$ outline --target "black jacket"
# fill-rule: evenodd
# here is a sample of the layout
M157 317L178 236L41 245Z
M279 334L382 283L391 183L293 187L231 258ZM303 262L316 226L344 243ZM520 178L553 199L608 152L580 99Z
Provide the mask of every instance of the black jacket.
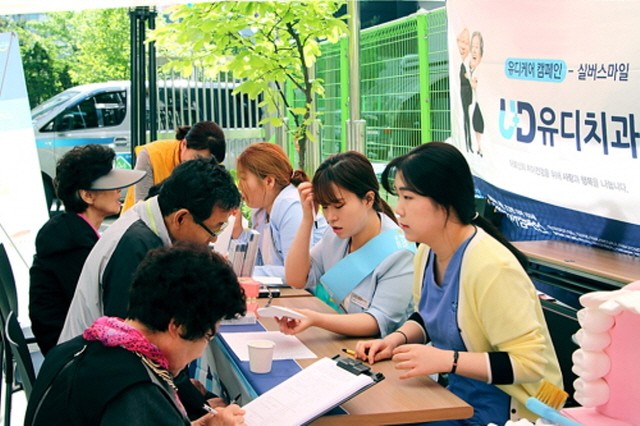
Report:
M28 403L24 426L53 426L57 425L72 426L123 426L166 426L189 425L189 421L181 412L176 403L169 385L157 376L143 364L139 356L120 347L106 347L96 341L87 341L79 336L54 348L47 357L40 371Z
M63 213L52 218L44 224L38 233L36 240L36 252L30 272L30 284L29 315L31 320L33 333L42 352L46 355L50 349L56 345L75 291L80 273L87 257L98 239L96 232L85 220L74 213Z

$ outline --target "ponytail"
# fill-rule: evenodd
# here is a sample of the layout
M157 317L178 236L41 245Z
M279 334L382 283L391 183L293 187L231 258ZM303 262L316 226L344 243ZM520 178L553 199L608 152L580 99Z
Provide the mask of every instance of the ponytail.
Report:
M524 269L526 270L529 262L527 256L510 243L494 225L482 216L476 213L470 222L481 228L488 234L494 238L503 245L513 254Z
M375 196L376 198L374 204L374 209L379 212L383 213L389 217L394 223L398 224L397 218L392 208L386 201L382 199L377 192Z
M309 178L305 172L301 169L296 169L298 170L294 170L291 176L290 183L297 187L302 183L304 182L308 182Z
M191 128L191 126L181 126L176 129L175 138L177 140L182 140L184 139Z

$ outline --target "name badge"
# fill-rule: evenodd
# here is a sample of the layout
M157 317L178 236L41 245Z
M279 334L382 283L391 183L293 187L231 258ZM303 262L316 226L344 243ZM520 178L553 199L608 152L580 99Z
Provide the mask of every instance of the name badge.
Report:
M370 303L369 301L354 293L351 293L349 302L359 307L364 310L365 310L369 307Z

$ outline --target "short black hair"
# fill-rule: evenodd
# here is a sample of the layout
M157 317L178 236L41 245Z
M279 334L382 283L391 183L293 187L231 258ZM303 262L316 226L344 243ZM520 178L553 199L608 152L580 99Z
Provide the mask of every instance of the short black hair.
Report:
M68 152L58 161L56 169L56 177L53 181L57 196L63 203L66 211L82 213L90 206L83 201L78 192L81 189L88 190L93 182L97 179L109 173L112 169L115 156L114 150L106 146L94 144L89 144L82 146L76 146Z
M158 194L158 201L162 215L166 216L182 208L187 209L198 221L204 221L210 217L215 206L225 210L237 208L240 204L241 197L238 189L229 173L224 167L217 164L215 159L197 158L180 164L175 168L170 176L163 183Z
M233 269L222 257L209 249L192 243L178 243L170 247L165 247L149 251L136 270L130 292L128 313L126 317L139 321L152 331L166 331L172 319L179 325L184 327L183 338L190 340L198 340L212 330L220 320L233 318L246 313L246 300Z
M224 160L226 152L226 143L224 133L221 127L213 121L201 121L192 126L185 136L187 148L198 150L202 150L207 149L214 156L218 163L222 163Z

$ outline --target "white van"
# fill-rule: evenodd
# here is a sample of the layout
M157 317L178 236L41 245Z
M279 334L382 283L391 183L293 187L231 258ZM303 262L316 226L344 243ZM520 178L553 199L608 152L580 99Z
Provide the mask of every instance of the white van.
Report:
M49 207L54 196L53 181L56 165L60 157L75 146L92 143L110 145L117 153L116 168L132 168L131 150L130 81L112 81L73 87L51 98L32 110L32 117L44 188ZM182 80L160 80L158 84L158 95L157 124L159 138L172 138L177 127L203 120L212 120L220 124L226 133L229 160L233 160L236 155L249 144L262 139L262 131L259 126L260 114L257 101L248 99L246 95L231 95L238 83L232 82L209 82L205 83Z

